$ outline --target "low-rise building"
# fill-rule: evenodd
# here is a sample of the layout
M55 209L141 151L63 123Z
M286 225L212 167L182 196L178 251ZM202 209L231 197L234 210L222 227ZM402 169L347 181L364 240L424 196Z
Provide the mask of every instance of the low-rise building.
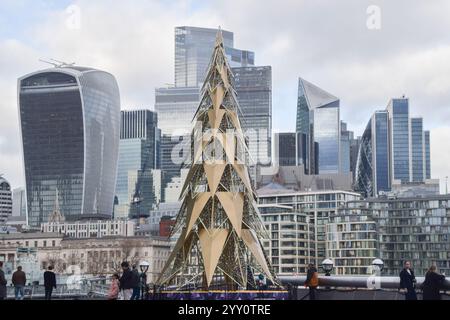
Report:
M34 270L39 270L36 280L36 274L31 275L30 280L42 281L42 273L49 265L53 265L57 274L75 274L96 276L103 275L107 276L121 271L120 265L123 260L137 265L144 260L150 263L147 280L150 284L156 280L170 253L170 244L166 239L158 237L133 237L113 236L98 238L85 238L81 239L69 238L60 233L41 233L21 233L0 235L0 261L4 261L7 275L11 273L21 263L21 256L25 251L32 255L33 259L28 257L27 261L35 261L34 265L26 265L23 269L27 274Z
M54 232L63 234L70 238L99 238L109 236L123 236L125 237L134 236L135 224L134 220L122 219L116 219L112 220L93 220L71 221L52 221L41 224L41 231L45 233Z

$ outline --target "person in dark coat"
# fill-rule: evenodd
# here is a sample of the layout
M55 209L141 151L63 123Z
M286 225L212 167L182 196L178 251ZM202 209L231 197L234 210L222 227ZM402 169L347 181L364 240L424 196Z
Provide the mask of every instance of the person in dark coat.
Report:
M122 274L121 278L119 280L120 286L120 290L122 290L124 300L130 300L132 295L133 287L134 283L133 282L133 274L129 267L129 263L125 261L121 263L121 266L123 271Z
M23 300L24 298L24 288L26 284L26 280L27 280L25 272L22 271L22 267L18 266L16 271L13 273L12 278L12 282L14 286L15 290L15 299L18 300Z
M45 295L45 299L47 300L51 300L52 292L55 287L56 290L56 277L54 272L53 271L53 266L49 265L48 270L44 272L44 279Z
M4 262L0 261L0 300L2 300L6 299L7 295L7 289L6 287L7 283L3 269L3 263Z
M423 300L441 300L440 288L441 289L444 281L446 276L437 273L436 266L431 266L425 276L425 280L422 286L423 294Z
M404 263L404 267L403 269L400 273L400 291L405 292L405 300L417 300L417 296L415 290L416 279L415 278L414 272L411 268L411 264L408 260Z
M304 285L309 287L309 299L312 300L316 300L316 291L318 284L318 273L316 268L313 264L309 264L308 266L307 275Z
M131 300L139 300L140 296L140 289L141 291L140 284L140 275L136 265L133 265L132 268L132 272L133 276L132 280L133 284L133 292L131 298Z

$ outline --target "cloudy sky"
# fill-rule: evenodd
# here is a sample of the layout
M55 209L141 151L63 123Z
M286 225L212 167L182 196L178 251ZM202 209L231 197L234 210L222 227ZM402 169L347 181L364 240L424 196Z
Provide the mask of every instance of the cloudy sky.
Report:
M16 90L17 78L30 72L47 67L38 59L51 58L106 70L114 74L119 83L123 108L154 107L154 89L174 82L174 27L184 25L221 28L234 32L235 47L255 51L256 65L271 65L273 70L273 129L279 131L293 130L295 126L297 80L300 76L341 98L341 117L357 135L361 134L371 114L378 109L384 109L389 99L406 94L410 99L410 111L412 116L423 116L425 128L431 131L432 176L444 180L450 173L450 83L450 0L419 1L331 0L327 1L278 0L274 1L244 0L209 1L143 0L118 1L96 0L0 0L0 172L16 187L24 185L22 169Z

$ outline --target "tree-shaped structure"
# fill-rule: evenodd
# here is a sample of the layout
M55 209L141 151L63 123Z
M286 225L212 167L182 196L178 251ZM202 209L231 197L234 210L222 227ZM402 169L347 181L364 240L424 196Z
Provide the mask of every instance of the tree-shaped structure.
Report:
M158 285L175 285L180 289L191 283L208 289L214 284L225 285L229 289L245 288L253 282L253 274L258 273L264 274L268 280L274 281L274 277L259 238L267 236L256 205L256 197L253 190L246 164L248 156L248 150L238 116L239 107L234 88L233 76L226 58L221 31L219 30L204 85L199 106L195 115L196 123L192 133L190 169L180 195L182 203L172 234L179 234L178 240L157 282Z

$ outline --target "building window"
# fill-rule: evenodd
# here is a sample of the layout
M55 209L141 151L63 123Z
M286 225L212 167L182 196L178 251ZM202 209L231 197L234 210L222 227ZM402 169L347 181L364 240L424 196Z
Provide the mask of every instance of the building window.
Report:
M43 246L46 247L47 245L47 241L44 240L43 242Z
M52 240L52 247L55 247L56 243L56 241L54 240Z
M38 241L34 241L34 247L38 247Z

